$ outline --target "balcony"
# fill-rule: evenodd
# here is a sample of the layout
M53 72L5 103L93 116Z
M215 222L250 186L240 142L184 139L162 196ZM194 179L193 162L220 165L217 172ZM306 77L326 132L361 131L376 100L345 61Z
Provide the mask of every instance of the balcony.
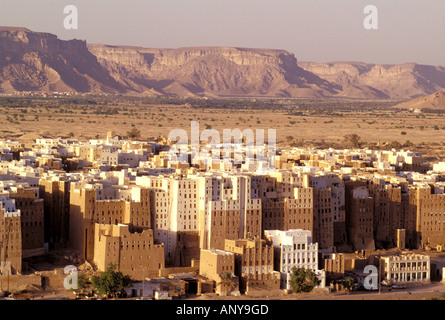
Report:
M429 271L429 269L425 266L426 267L419 266L421 267L408 267L394 268L390 268L390 271L393 272L398 272L413 271L411 272L420 271Z

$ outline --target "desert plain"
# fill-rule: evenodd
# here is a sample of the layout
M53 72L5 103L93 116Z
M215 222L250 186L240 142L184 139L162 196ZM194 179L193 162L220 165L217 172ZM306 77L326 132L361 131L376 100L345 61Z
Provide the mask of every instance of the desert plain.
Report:
M424 113L411 110L393 108L402 101L392 100L311 99L223 98L225 99L152 98L117 96L80 96L66 97L0 97L0 138L32 143L38 138L73 138L81 140L96 139L104 139L109 131L114 131L117 136L128 137L130 131L137 132L136 138L144 140L157 140L162 137L167 138L172 129L183 129L190 134L191 121L199 121L199 132L209 128L216 129L220 134L222 140L223 129L264 129L266 141L268 130L275 130L278 147L349 148L358 146L374 149L402 149L421 152L426 162L436 162L445 160L445 126L442 113ZM352 147L345 138L349 135L357 135L359 144Z

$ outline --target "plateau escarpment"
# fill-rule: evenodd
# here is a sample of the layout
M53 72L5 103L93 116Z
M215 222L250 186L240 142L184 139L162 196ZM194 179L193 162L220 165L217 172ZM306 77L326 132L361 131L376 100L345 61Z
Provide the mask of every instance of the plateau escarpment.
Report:
M51 33L34 32L24 28L0 27L0 93L14 93L26 91L37 92L60 92L103 93L137 95L162 95L214 97L234 96L241 97L303 97L308 98L341 97L375 99L406 99L426 95L445 90L445 68L409 63L397 65L379 65L356 62L315 63L298 61L294 54L284 50L223 47L199 47L168 49L156 49L98 44L89 44L81 40L61 40Z
M445 89L445 68L440 66L430 66L411 63L388 65L369 64L357 62L343 62L325 63L299 62L300 67L334 84L340 86L339 96L353 97L382 98L387 99L412 98L429 94Z
M324 80L300 68L294 55L282 50L254 49L219 47L205 47L170 49L152 49L129 47L120 47L101 45L88 45L89 49L97 58L100 64L109 71L116 81L128 86L130 90L138 92L146 90L162 94L220 96L308 96L321 97L336 94L335 86Z
M0 89L6 92L13 91L46 91L108 93L115 93L124 92L125 89L110 76L107 70L102 67L88 49L85 41L77 40L64 41L49 33L36 33L24 28L16 28L0 27Z

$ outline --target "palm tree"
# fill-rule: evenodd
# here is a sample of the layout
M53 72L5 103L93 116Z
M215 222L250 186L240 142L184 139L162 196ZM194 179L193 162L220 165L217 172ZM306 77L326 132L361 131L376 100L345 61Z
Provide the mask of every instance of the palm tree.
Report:
M350 278L345 278L342 282L343 285L345 289L348 293L349 295L350 291L352 291L354 283L354 280Z
M233 279L232 273L228 272L224 272L220 274L219 273L220 280L221 281L217 283L217 285L221 286L222 289L224 289L223 295L227 295L227 292L236 287L236 283ZM229 290L226 289L229 288Z

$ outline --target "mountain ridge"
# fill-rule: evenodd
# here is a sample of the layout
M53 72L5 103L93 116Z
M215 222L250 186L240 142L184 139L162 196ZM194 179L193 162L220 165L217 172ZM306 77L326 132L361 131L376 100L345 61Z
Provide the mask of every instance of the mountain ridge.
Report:
M432 94L425 96L418 97L414 99L400 103L394 106L395 109L409 109L413 111L431 110L434 111L445 111L445 92L438 91Z
M66 92L147 95L170 95L188 97L218 97L229 96L252 97L289 97L322 98L340 97L390 99L408 99L445 90L445 67L422 65L411 63L382 65L359 62L339 62L319 63L298 61L294 54L282 49L252 48L213 46L169 48L145 48L141 46L127 46L100 44L89 44L83 40L61 40L51 33L35 32L23 27L0 27L0 92L13 93L25 91L38 92Z
M435 93L435 92L444 90L445 86L445 67L424 65L411 62L400 64L374 64L359 62L342 62L322 63L300 62L299 65L304 69L315 74L324 79L341 87L339 96L364 96L375 95L380 98L395 99L405 98L408 99Z

